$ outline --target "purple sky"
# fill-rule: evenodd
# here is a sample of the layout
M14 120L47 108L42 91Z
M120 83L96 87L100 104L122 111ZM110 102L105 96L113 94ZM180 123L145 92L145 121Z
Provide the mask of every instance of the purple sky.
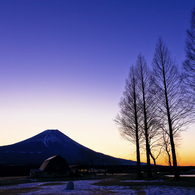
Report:
M0 145L9 144L20 141L50 128L56 128L82 144L107 154L129 158L133 158L128 150L121 154L121 150L129 145L121 139L117 128L113 120L119 110L118 104L124 88L125 80L128 74L129 66L135 63L137 56L140 52L144 55L149 65L151 64L156 43L159 36L165 41L177 63L181 65L185 57L184 50L186 31L190 24L190 17L191 11L195 4L194 0L96 0L0 0L0 7L0 114ZM116 146L113 149L113 139ZM110 134L114 135L111 141Z

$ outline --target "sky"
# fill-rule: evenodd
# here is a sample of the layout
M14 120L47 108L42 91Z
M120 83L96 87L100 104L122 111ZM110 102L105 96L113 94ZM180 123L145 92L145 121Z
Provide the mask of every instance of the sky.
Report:
M135 160L135 146L122 138L114 120L120 109L118 105L124 89L130 66L135 63L139 52L144 55L149 66L151 65L157 40L160 36L165 42L179 67L185 59L184 49L185 45L186 31L190 24L191 11L195 5L195 0L94 0L0 0L0 146L12 144L31 137L47 129L57 129L79 143L96 151L113 156L128 159ZM178 148L178 159L179 165L195 165L195 146L194 142L195 134L195 125L191 125L186 132L182 132L180 144ZM166 164L163 156L157 163ZM143 154L141 161L145 161Z

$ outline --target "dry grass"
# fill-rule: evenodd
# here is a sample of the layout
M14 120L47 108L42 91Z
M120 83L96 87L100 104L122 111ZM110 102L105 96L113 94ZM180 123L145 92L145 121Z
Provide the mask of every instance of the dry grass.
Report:
M123 186L136 191L138 195L145 195L144 186L160 186L164 185L169 186L179 186L187 188L195 188L195 178L191 177L186 177L178 179L180 180L176 180L173 178L169 178L162 175L157 176L151 179L150 180L145 177L143 177L142 181L136 180L136 174L128 174L124 175L109 175L93 176L88 176L81 178L74 179L77 180L100 180L92 185L103 186ZM68 179L57 179L59 180L54 179L50 180L46 179L38 180L37 181L38 182L48 182L46 183L40 184L34 187L24 187L12 189L10 188L4 189L0 189L0 194L7 195L11 195L24 194L30 192L37 191L43 186L64 185L66 184L66 180L70 180L70 178L66 178ZM3 186L8 186L20 184L25 183L35 183L36 181L33 181L28 177L3 177L1 178L0 179L0 185ZM86 194L95 194L93 195L100 194L106 194L106 195L115 193L111 191L113 190L99 188L101 189L91 190L86 190ZM135 180L133 181L130 180Z
M51 182L53 183L45 183L38 186L47 186L60 185L66 185L68 183L57 183Z
M23 193L24 194L30 192L35 191L39 189L38 185L37 187L32 187L22 188L8 189L0 189L0 194L5 195L15 195Z
M117 185L122 186L136 187L139 188L139 186L146 186L150 185L159 186L165 185L169 186L173 186L190 187L195 187L195 177L184 177L176 180L173 178L169 178L162 175L157 176L152 178L153 179L149 179L145 177L142 178L144 179L141 179L145 181L142 182L136 179L136 175L134 174L129 174L125 175L113 176L112 178L108 179L103 179L96 183L94 183L94 185L105 186L113 186ZM127 180L135 180L132 182Z

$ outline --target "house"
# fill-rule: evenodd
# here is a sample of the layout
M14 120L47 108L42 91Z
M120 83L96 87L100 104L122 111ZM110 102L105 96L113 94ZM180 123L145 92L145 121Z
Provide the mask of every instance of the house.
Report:
M42 164L39 169L41 172L41 176L44 177L65 177L70 175L70 171L69 166L65 159L59 155L55 155L45 160Z

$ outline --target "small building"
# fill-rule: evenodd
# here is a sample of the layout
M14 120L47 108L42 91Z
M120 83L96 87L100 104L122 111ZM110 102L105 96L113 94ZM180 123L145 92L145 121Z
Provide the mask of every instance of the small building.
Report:
M33 178L38 178L42 177L42 173L40 169L31 169L30 172L30 177Z
M70 175L70 170L69 166L67 162L64 158L59 155L55 155L45 160L40 167L41 175L43 177L66 177Z

